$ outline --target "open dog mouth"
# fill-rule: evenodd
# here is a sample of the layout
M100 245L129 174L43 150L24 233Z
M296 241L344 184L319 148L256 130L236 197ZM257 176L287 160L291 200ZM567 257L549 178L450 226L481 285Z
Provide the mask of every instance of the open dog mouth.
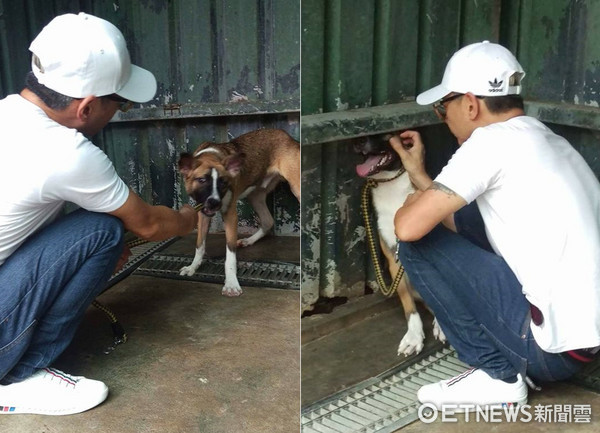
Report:
M366 160L362 163L356 166L356 173L361 177L367 177L371 175L375 174L384 169L395 159L394 155L391 152L387 151L386 152L374 155L368 156Z
M217 211L216 209L209 209L205 207L204 206L201 210L201 212L205 215L209 217L211 217L215 215Z

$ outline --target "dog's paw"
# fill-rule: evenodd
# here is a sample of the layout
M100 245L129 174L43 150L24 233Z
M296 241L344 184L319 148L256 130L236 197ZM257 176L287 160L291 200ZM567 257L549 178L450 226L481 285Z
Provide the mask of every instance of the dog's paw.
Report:
M230 297L235 297L239 296L243 294L243 292L240 286L238 285L225 285L222 289L222 295Z
M237 242L237 247L240 248L246 247L252 245L254 242L249 241L250 238L245 238L243 239L239 239Z
M415 332L409 330L402 339L398 348L398 356L402 355L407 356L413 354L417 354L421 352L424 346L423 342L425 337L423 333Z
M254 234L246 238L240 239L238 239L237 244L238 247L245 247L250 246L257 242L259 240L263 238L267 232L261 228L259 228Z
M182 276L193 276L197 268L191 265L189 266L185 266L180 269L179 275Z
M440 342L445 343L447 340L445 335L437 320L437 318L434 318L433 325L433 334L434 338L438 339Z

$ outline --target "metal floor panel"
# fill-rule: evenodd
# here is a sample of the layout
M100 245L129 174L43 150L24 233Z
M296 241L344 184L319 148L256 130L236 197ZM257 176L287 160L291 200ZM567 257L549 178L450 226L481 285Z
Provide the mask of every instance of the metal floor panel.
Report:
M189 265L193 261L193 256L155 254L138 267L135 273L139 275L145 275L159 277L216 283L223 283L225 274L224 259L205 259L193 276L182 276L178 274L181 267ZM300 290L300 266L294 263L271 261L241 261L237 260L237 278L242 286L256 286Z
M415 393L422 385L453 377L463 372L470 367L459 361L453 348L444 348L416 358L414 363L408 365L403 364L380 375L314 404L302 411L301 423L303 433L390 433L416 420L419 404Z
M136 270L136 268L153 254L167 247L179 239L177 236L164 241L146 242L140 241L140 244L130 248L131 255L126 263L121 270L112 275L107 284L106 290L119 282Z

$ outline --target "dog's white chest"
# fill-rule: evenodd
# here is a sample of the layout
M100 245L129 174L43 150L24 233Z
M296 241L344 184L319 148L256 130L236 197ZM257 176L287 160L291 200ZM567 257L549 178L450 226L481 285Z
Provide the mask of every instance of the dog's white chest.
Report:
M394 223L394 217L396 212L404 203L408 195L416 191L407 173L405 173L393 181L379 183L377 187L371 189L373 206L376 211L377 219L377 225L380 236L390 249L394 250L396 241Z

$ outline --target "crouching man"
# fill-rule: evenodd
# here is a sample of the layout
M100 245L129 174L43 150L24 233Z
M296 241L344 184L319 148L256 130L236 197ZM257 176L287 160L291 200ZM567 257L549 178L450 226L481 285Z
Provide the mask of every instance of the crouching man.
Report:
M458 377L424 386L418 392L419 401L440 407L445 404L501 405L507 403L525 404L528 394L527 382L564 380L594 358L600 343L600 185L595 175L579 153L563 138L555 134L538 120L525 115L520 94L524 71L513 55L502 46L485 41L462 48L449 60L441 84L419 95L416 102L423 105L433 104L434 110L458 140L459 148L434 182L425 172L423 162L424 148L419 133L406 131L390 140L419 191L408 198L394 218L399 257L416 289L434 313L445 334L461 360L473 367Z
M72 376L50 367L70 343L87 307L104 288L115 269L123 265L128 255L124 249L123 234L124 228L147 240L159 240L192 232L197 222L197 213L188 205L177 211L161 206L151 206L142 201L119 177L106 155L88 139L102 129L119 109L125 110L132 102L145 102L152 99L156 91L156 81L152 73L132 64L122 33L107 21L83 13L62 15L50 22L32 42L32 72L27 75L25 90L0 100L0 282L0 414L31 413L59 415L81 412L99 404L107 397L108 389L103 382ZM72 202L82 208L63 217L59 216L64 202Z

